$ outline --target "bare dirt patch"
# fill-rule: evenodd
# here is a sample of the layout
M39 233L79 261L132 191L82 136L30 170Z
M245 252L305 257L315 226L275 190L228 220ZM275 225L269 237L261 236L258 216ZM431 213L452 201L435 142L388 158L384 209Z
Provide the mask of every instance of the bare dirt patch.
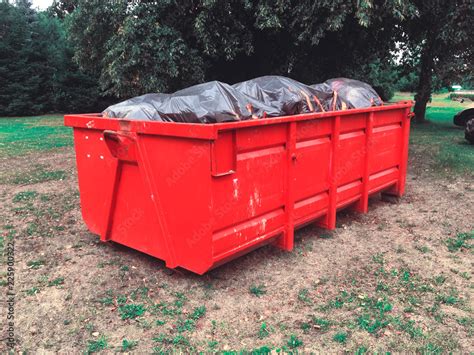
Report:
M65 171L65 178L16 185L9 174L0 184L0 218L4 236L14 235L16 251L16 322L17 350L76 352L101 350L146 352L240 350L269 349L334 352L347 351L445 351L468 352L473 350L472 250L467 244L449 252L446 240L474 230L474 190L471 178L463 176L440 176L416 159L411 160L406 196L395 204L383 202L378 197L372 199L369 213L364 215L344 211L338 215L338 228L332 233L309 226L298 232L294 251L288 254L270 246L262 248L201 276L182 270L169 272L161 261L118 245L99 243L97 237L89 233L81 220L73 151L69 147L50 154L36 154L0 161L1 170L27 175L35 162L44 166L46 171Z

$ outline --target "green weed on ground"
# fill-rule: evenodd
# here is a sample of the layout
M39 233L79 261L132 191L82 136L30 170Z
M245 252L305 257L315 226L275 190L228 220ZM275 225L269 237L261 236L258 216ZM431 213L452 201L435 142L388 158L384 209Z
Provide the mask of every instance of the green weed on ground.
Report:
M127 352L131 350L137 346L138 345L138 341L130 341L126 339L123 339L122 344L122 351Z
M44 165L40 164L36 164L26 172L13 172L9 175L1 175L0 182L8 183L16 185L28 185L40 183L48 181L59 180L64 180L68 174L63 170L56 170ZM18 202L20 197L15 201Z
M16 194L13 199L13 202L17 203L18 202L27 202L35 199L38 195L39 194L35 191L24 191Z
M108 345L107 340L104 336L101 336L100 338L96 340L92 340L88 342L88 346L86 352L88 354L96 353L101 351L107 349Z
M346 343L348 335L348 333L344 332L338 332L333 336L333 340L336 342L343 344Z
M64 278L62 277L57 277L59 278L55 278L55 279L48 282L48 287L59 286L63 284L64 284Z
M266 289L264 285L252 285L249 289L250 293L258 297L260 297L266 294Z
M473 245L469 242L474 239L474 229L473 231L466 233L462 233L458 234L455 238L449 238L446 240L446 244L450 252L455 252L461 249L469 249L473 248Z
M42 267L45 263L44 260L32 260L27 262L27 266L31 269L38 269Z
M120 315L123 320L128 319L133 319L144 314L146 310L146 308L141 304L126 304L119 307L119 311Z
M287 342L287 346L291 349L295 349L303 345L303 341L302 341L296 336L292 334L288 340Z

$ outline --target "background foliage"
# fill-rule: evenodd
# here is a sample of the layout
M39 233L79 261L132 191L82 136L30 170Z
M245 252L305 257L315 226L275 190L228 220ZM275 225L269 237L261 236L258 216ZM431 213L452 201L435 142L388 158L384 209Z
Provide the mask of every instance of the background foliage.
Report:
M29 2L25 1L18 1L15 6L5 2L0 2L0 83L0 115L31 115L54 111L73 111L88 110L94 108L99 96L97 81L77 66L72 60L73 50L67 38L64 22L60 19L49 15L45 12L37 12L31 9Z

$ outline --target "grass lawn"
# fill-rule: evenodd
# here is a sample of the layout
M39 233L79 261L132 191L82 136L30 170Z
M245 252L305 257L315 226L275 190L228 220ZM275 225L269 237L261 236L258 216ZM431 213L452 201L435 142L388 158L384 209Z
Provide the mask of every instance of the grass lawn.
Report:
M427 107L426 117L429 122L425 124L412 124L411 136L410 143L413 149L417 149L426 153L433 159L432 166L440 172L447 172L454 171L462 173L474 173L474 147L467 142L464 138L464 129L453 125L453 116L460 111L469 108L474 107L474 103L468 104L450 100L449 93L444 94L433 94L432 101ZM413 99L413 95L409 93L397 93L391 101L407 100Z
M5 155L10 156L23 155L33 151L42 150L48 150L54 148L64 147L73 145L72 133L70 128L63 126L63 115L42 115L44 116L23 117L25 118L15 117L6 117L0 118L0 156Z

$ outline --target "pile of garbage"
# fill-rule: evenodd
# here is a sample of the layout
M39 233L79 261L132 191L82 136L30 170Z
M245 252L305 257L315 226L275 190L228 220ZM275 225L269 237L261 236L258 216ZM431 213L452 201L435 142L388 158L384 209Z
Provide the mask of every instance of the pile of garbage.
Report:
M189 87L171 94L157 93L148 94L132 98L109 107L102 113L104 117L171 122L200 123L220 123L317 112L332 111L383 105L383 101L376 92L369 84L356 80L344 78L331 79L321 84L306 85L295 80L280 76L264 76L232 85L217 81L209 82Z

